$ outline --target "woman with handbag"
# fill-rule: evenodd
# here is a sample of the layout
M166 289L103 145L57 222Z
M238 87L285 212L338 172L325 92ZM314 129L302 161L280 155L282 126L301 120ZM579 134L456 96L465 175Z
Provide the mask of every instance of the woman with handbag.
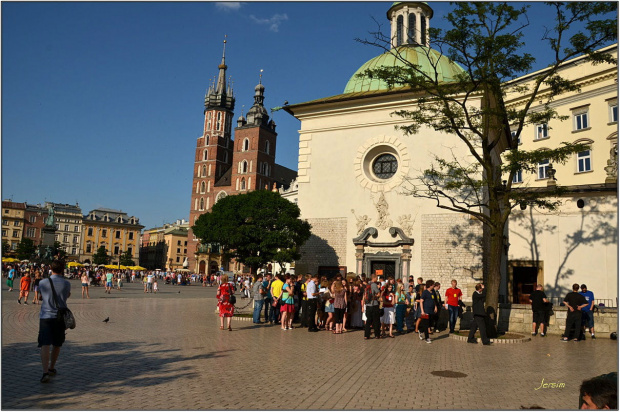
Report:
M282 287L282 292L280 297L281 303L280 309L281 313L281 326L282 330L286 330L293 329L292 324L294 314L295 310L294 297L294 291L293 280L290 275L286 275L285 282Z
M395 296L396 300L396 329L399 334L404 334L404 321L407 309L407 299L406 294L404 290L404 283L398 283L398 288Z
M234 313L234 305L231 301L231 298L234 294L235 289L233 285L228 282L228 275L225 274L221 276L221 283L217 291L216 298L219 300L217 305L219 310L220 324L220 330L224 330L224 318L227 317L227 326L229 331L232 331L231 324L231 320Z
M389 328L389 337L394 339L393 330L393 325L395 322L395 295L393 289L393 284L387 283L384 291L382 295L384 314L381 319L382 329L382 335L385 335L385 331Z
M347 305L346 289L343 287L343 283L347 282L343 280L339 281L337 280L332 284L331 291L333 297L333 301L335 325L335 329L334 334L340 334L343 332L343 328L344 316Z

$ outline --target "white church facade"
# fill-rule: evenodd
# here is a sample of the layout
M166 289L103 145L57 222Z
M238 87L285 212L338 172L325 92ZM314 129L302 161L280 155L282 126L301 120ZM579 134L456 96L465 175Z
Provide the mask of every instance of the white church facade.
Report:
M482 280L482 223L465 215L439 209L434 201L413 197L407 194L412 179L431 164L433 157L450 157L453 153L466 162L468 152L462 143L452 136L428 128L408 137L394 127L408 122L393 113L400 110L412 110L415 100L411 90L391 89L378 80L355 76L368 68L401 64L392 53L386 52L364 64L351 78L341 94L284 107L300 121L297 201L304 219L311 223L313 236L302 248L302 258L296 264L296 272L326 274L351 272L368 274L378 271L404 280L410 275L438 281L447 288L451 279L457 279L467 299L473 291L473 286ZM564 141L579 141L590 145L589 153L580 153L565 165L553 165L558 185L568 186L560 210L551 214L526 204L511 215L506 240L508 259L500 293L503 300L516 303L526 298L533 284L542 283L550 296L561 296L575 283L586 283L599 299L617 300L617 66L581 63L576 59L563 67L582 87L582 93L567 94L554 102L559 112L566 112L572 120L542 127L543 135L536 126L521 133L523 148L550 147ZM426 33L433 11L426 3L393 3L388 12L394 48L409 61L424 67L430 58L435 60L445 82L463 69L429 47ZM549 165L542 164L540 174L533 176L520 175L515 187L545 187L549 182ZM576 130L577 115L589 122L587 127ZM517 105L520 99L516 96L507 103Z

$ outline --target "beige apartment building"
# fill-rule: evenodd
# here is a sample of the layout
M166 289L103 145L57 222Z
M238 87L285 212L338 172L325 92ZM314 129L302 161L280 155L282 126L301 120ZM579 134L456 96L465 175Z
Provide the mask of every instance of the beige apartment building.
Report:
M3 256L9 256L13 254L18 244L22 240L25 221L25 217L26 203L20 203L9 201L2 201L2 241L3 243L7 242L11 249L2 251Z

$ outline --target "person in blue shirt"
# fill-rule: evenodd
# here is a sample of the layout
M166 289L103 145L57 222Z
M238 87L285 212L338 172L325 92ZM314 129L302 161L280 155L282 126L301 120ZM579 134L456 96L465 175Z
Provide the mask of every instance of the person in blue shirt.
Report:
M15 277L15 271L14 267L10 266L9 265L10 269L8 274L7 285L9 288L9 292L13 290L13 284Z
M595 340L594 323L593 313L594 303L594 293L588 290L586 285L582 283L581 288L581 292L579 292L586 300L588 303L582 310L582 329L588 327L591 334L591 338Z

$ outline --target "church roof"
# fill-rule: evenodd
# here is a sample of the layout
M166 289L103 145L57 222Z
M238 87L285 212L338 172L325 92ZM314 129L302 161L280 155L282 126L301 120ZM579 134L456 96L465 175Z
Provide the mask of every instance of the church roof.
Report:
M353 75L348 82L343 93L363 92L370 91L388 90L388 85L382 80L364 75L364 72L369 69L376 69L382 67L408 67L408 63L417 66L419 70L433 77L437 74L439 82L451 82L456 80L456 75L465 72L460 66L438 51L428 47L419 45L411 45L407 44L388 51L368 61L359 68Z

